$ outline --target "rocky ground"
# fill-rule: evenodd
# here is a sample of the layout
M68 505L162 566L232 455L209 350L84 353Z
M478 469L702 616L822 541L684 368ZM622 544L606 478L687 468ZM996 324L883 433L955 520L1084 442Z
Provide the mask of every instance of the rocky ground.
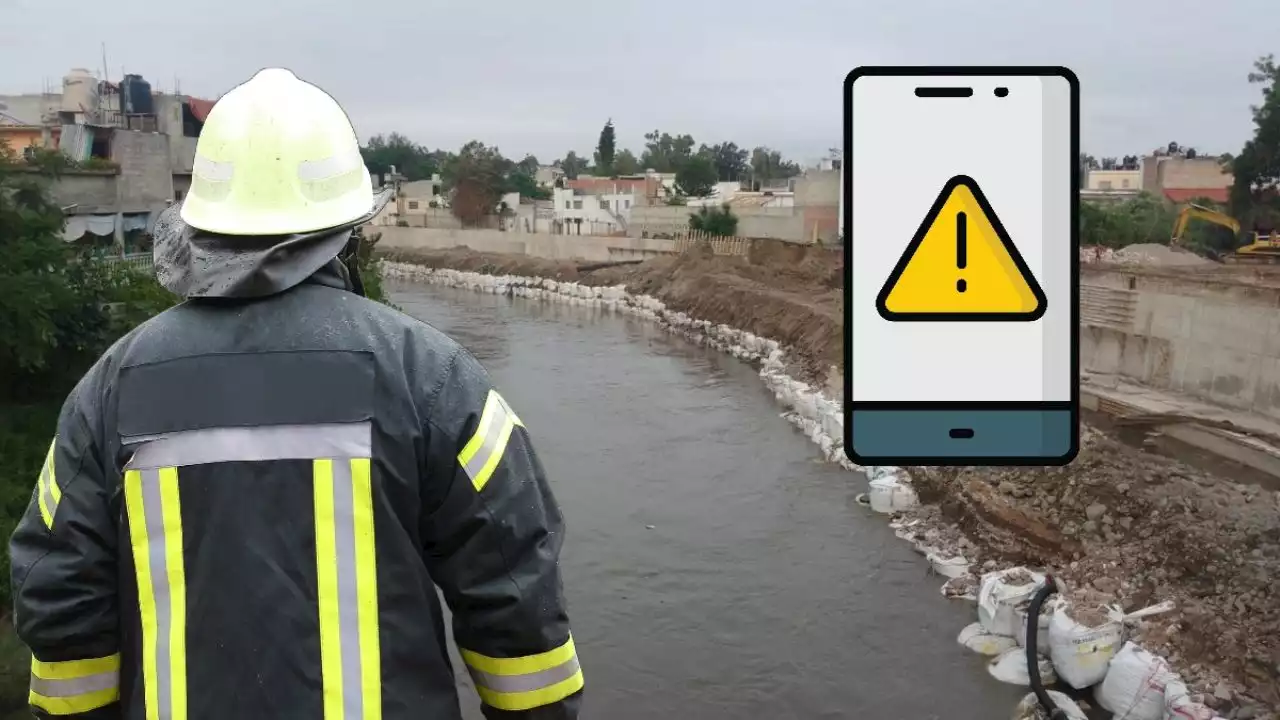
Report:
M1139 629L1139 642L1162 655L1226 718L1259 718L1280 710L1280 494L1200 471L1183 462L1129 446L1097 430L1086 427L1078 460L1064 468L910 468L924 506L914 513L930 528L930 545L961 552L980 568L992 569L1018 563L1048 567L1060 577L1077 607L1117 602L1127 611L1171 599L1177 609L1145 621ZM479 253L461 248L441 251L383 251L389 259L476 272L541 276L593 285L626 284L630 292L651 294L676 310L774 339L790 347L796 377L825 384L836 398L843 392L837 382L842 352L842 259L838 250L759 243L747 258L714 257L705 250L618 267L583 269L575 263Z

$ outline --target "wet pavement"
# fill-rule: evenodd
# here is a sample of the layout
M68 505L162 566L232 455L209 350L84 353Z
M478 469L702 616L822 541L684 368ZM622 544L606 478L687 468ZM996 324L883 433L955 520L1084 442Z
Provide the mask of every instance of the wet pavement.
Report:
M995 720L1008 717L1024 691L989 678L980 659L956 644L955 637L974 617L973 606L943 599L925 560L894 536L885 521L854 501L865 485L859 477L820 460L817 448L779 415L780 409L751 367L723 353L693 345L641 320L603 310L486 295L442 287L393 282L386 286L397 306L458 339L480 359L530 431L568 523L563 568L571 620L586 679L585 718L670 720L875 718L917 720ZM466 689L462 700L468 718L480 718L473 691Z

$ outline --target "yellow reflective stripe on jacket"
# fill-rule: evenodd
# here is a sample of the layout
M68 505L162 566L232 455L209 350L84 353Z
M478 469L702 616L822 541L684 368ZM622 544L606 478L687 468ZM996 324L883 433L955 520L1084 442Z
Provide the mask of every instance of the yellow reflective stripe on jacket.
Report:
M523 424L496 390L490 389L477 429L458 456L459 462L472 481L477 491L482 490L496 469L504 453L515 426Z
M324 714L325 720L380 720L382 707L376 560L372 492L371 463L367 457L346 460L317 459L313 461L317 576Z
M107 705L119 699L119 681L120 659L119 653L107 657L59 662L43 662L32 657L29 704L51 715L66 715L87 712Z
M54 517L62 495L60 488L56 480L55 465L55 454L57 442L56 435L50 445L45 461L38 479L37 493L38 503L42 518L47 528L52 529Z
M460 647L460 653L475 683L479 696L484 703L496 709L512 711L527 710L560 701L582 689L585 683L571 636L565 644L553 650L535 655L512 658L493 658Z
M125 475L124 488L141 617L144 695L147 720L185 720L187 716L186 629L186 597L181 516L177 469L173 467L143 470L128 470Z

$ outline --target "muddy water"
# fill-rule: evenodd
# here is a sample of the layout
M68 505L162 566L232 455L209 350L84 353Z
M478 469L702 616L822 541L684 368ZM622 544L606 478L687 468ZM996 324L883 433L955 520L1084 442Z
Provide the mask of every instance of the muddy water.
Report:
M974 616L972 607L943 599L926 563L854 499L863 485L856 476L817 460L816 448L784 420L752 368L726 355L684 342L643 321L592 309L491 296L434 286L393 283L389 287L398 306L457 338L483 362L529 429L568 522L563 568L573 628L587 680L584 718L685 720L871 718L923 720L996 720L1007 717L1023 691L990 679L981 660L956 644L955 636ZM479 718L471 690L462 697L468 718Z

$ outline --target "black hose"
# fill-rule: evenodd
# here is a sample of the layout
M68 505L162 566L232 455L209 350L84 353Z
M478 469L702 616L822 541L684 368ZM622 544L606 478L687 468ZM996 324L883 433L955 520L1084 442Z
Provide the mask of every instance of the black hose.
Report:
M1044 583L1032 597L1027 613L1025 649L1031 688L1042 708L1048 713L1050 720L1069 720L1066 712L1058 707L1045 689L1039 671L1039 660L1037 650L1039 618L1042 605L1047 598L1058 590L1056 583L1051 575L1046 575Z

